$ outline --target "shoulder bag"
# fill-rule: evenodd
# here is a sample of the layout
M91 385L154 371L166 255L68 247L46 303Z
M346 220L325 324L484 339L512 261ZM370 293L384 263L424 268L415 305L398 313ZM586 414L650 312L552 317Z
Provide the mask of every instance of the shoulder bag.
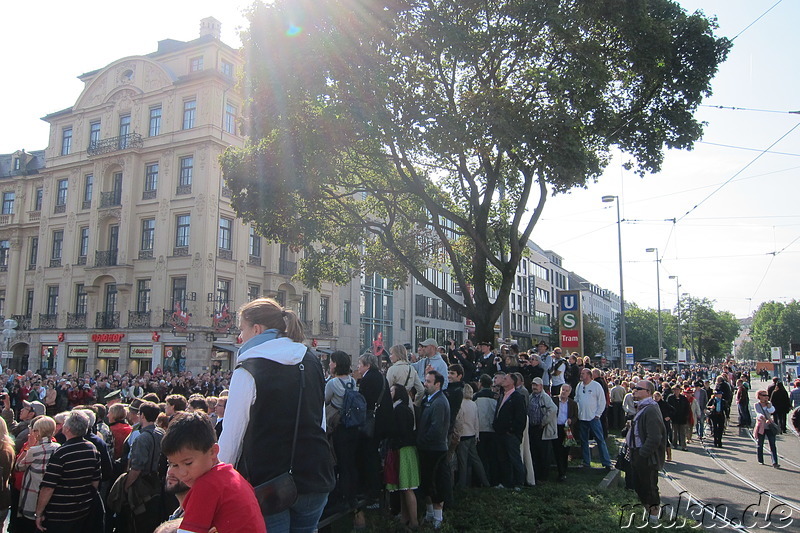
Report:
M300 388L290 460L288 471L255 487L255 492L262 514L266 516L280 513L290 508L297 501L298 495L297 488L292 475L299 423L301 403L305 386L304 375L304 366L302 362L298 365L300 372Z
M360 428L361 434L367 438L371 438L375 435L376 412L381 404L384 394L386 386L386 381L385 379L381 374L382 386L381 392L372 410L368 410L366 414L366 419L364 423Z

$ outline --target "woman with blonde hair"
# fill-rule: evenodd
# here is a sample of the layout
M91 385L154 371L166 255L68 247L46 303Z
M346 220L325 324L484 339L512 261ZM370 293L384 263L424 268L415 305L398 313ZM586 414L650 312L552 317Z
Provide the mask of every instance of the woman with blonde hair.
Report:
M422 394L424 390L421 380L416 370L408 360L407 349L403 344L398 344L391 347L389 352L392 365L388 370L386 374L387 383L390 388L395 384L403 385L408 393L413 389L417 398Z
M52 441L56 428L56 422L50 416L40 416L35 419L27 441L28 449L21 452L17 459L16 470L24 472L19 504L18 514L24 524L22 531L35 531L34 521L36 517L35 513L41 482L45 472L45 468L51 456L60 445Z
M11 496L9 484L15 456L14 442L9 434L7 425L4 418L0 417L0 485L0 525L4 522L8 513L11 501Z
M238 365L231 377L224 426L219 443L219 460L235 466L254 487L291 471L298 493L296 502L284 510L264 515L268 531L288 531L302 527L314 530L335 483L332 458L324 427L324 374L319 358L302 343L304 338L302 325L296 313L272 299L260 298L243 305L238 312L242 344L237 356ZM265 460L265 450L269 450L269 460Z

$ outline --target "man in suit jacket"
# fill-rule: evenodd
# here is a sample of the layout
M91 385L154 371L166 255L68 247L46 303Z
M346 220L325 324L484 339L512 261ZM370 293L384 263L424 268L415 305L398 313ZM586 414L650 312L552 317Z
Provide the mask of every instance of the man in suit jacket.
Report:
M505 487L518 489L525 483L525 469L521 455L521 444L527 418L527 412L524 398L515 388L515 383L511 376L498 371L495 375L495 380L502 388L501 394L498 400L493 427L495 431L500 458L501 484Z
M631 451L631 468L635 488L641 503L649 509L649 519L651 523L657 523L660 515L660 496L658 487L659 471L664 465L667 443L666 430L660 408L652 397L655 390L654 384L647 380L640 380L633 388L634 398L637 402L637 412L627 436L627 442Z
M370 505L374 505L378 500L381 486L379 445L380 441L387 433L388 426L392 419L392 402L388 384L380 369L378 357L370 353L359 356L358 365L355 375L360 378L359 385L359 392L365 397L367 412L374 411L375 415L375 428L374 433L371 437L362 435L360 441L360 452L358 456L365 460L358 464L363 465L362 478L362 484L370 501Z

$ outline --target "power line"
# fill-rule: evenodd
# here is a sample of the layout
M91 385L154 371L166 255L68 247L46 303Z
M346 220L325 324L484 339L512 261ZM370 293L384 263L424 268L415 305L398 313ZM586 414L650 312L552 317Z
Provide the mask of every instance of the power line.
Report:
M743 29L730 40L732 42L751 27L784 0L778 0L777 2L763 13L747 26Z
M762 152L762 149L744 147L703 141L698 141L699 143L708 145L735 149L749 151L753 151ZM794 153L779 152L769 151L764 151L764 153L776 155L780 155L800 157L800 154Z
M732 181L760 158L771 148L777 144L799 127L800 127L800 121L779 138L763 151L760 153L721 185L680 217L676 221L680 221L695 210L701 205L718 192L726 185Z
M744 111L759 112L769 113L784 114L800 114L800 111L771 110L763 109L751 108L728 106L705 104L700 104L700 107L704 107L717 109L730 110Z

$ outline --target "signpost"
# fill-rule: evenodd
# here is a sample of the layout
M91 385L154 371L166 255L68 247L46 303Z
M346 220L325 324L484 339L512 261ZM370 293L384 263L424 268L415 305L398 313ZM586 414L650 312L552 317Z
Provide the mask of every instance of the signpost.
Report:
M584 354L583 345L583 338L581 302L580 291L560 291L558 296L559 300L559 319L560 341L561 347L572 351L576 351L580 354Z
M634 355L634 350L633 346L625 346L625 361L627 366L631 367L635 364Z

